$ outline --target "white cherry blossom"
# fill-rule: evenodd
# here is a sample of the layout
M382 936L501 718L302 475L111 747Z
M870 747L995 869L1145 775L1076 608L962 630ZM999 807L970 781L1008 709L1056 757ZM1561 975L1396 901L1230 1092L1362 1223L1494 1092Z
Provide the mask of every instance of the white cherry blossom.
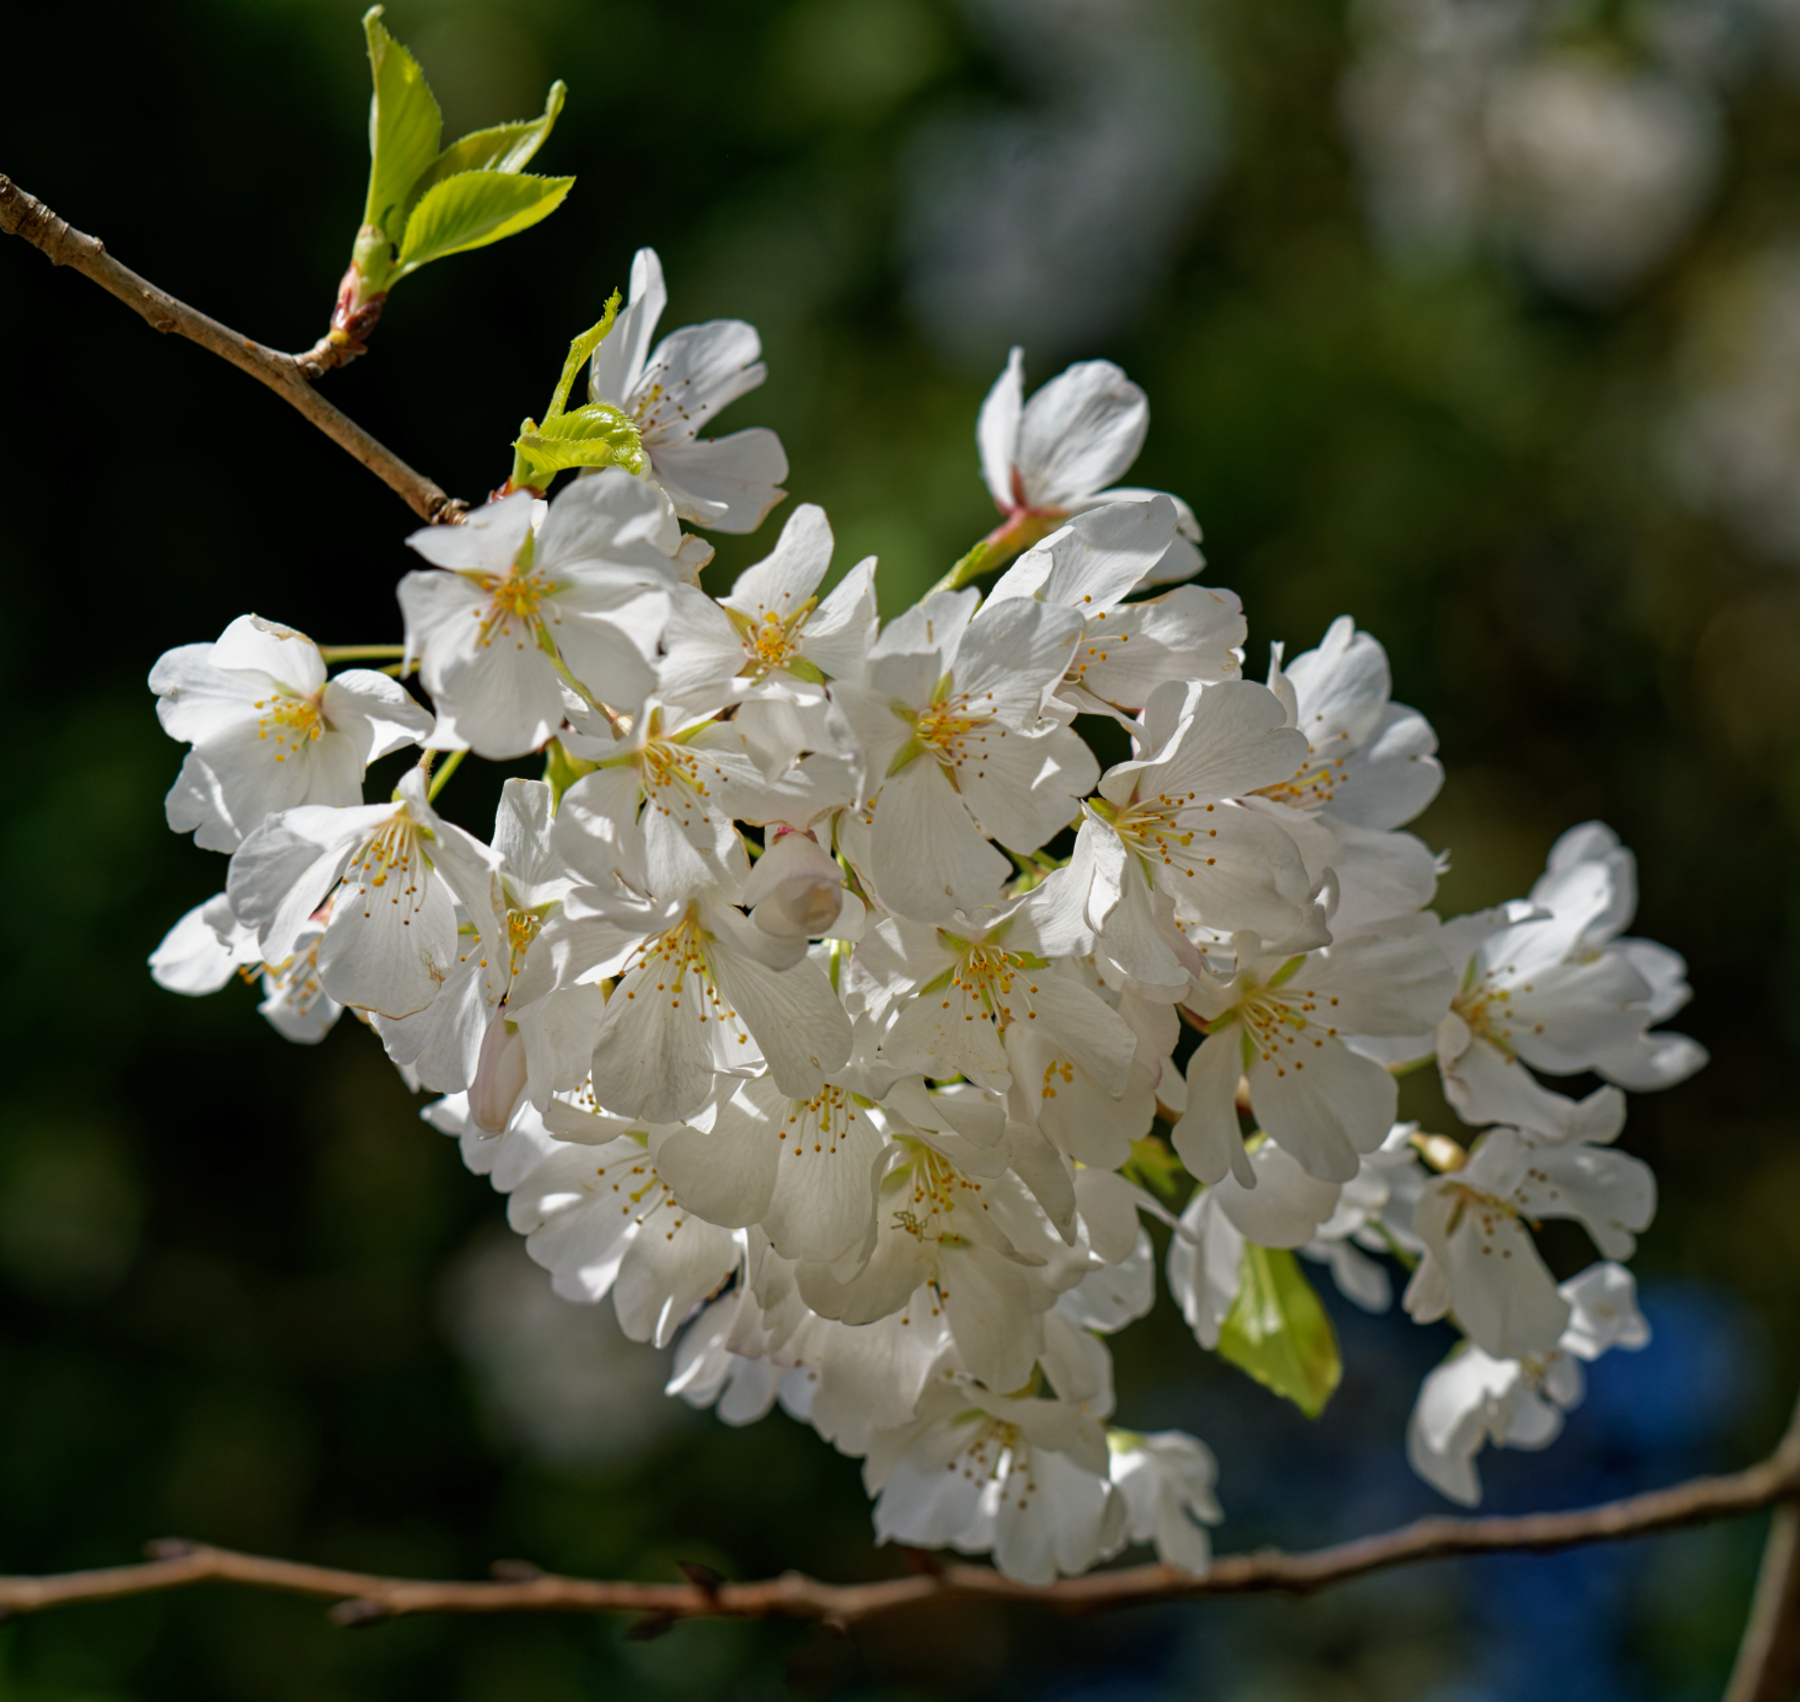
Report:
M1406 1453L1416 1472L1446 1497L1468 1507L1480 1503L1480 1485L1474 1458L1486 1444L1528 1449L1544 1448L1561 1432L1564 1413L1579 1404L1586 1390L1580 1362L1595 1360L1612 1346L1635 1350L1647 1345L1651 1333L1637 1307L1631 1274L1617 1263L1598 1263L1557 1290L1569 1319L1556 1345L1547 1351L1518 1358L1496 1357L1470 1343L1425 1378L1409 1424Z
M282 964L295 955L310 920L330 895L333 905L317 950L321 985L338 1003L391 1017L405 1017L430 1005L465 952L483 948L479 935L465 946L459 938L454 905L460 901L479 927L497 915L499 854L440 817L426 799L424 774L413 768L402 778L394 803L344 808L304 805L270 817L233 856L226 886L230 906L239 923L255 931L264 961Z
M654 250L639 249L631 267L628 302L592 357L589 375L589 400L617 407L631 418L651 465L651 478L666 492L679 518L730 534L753 531L786 492L777 487L787 475L788 461L776 434L764 428L749 428L718 439L696 435L717 411L766 380L757 332L743 321L721 320L681 329L649 347L668 300L661 263Z
M1019 558L997 581L988 595L988 606L1011 598L1029 597L1075 610L1084 617L1084 630L1058 695L1075 709L1111 714L1142 709L1157 686L1167 681L1213 681L1238 677L1246 628L1239 599L1230 592L1185 585L1151 600L1127 603L1122 600L1151 574L1175 541L1178 516L1173 500L1157 493L1144 502L1116 502L1086 511Z
M1449 1004L1455 981L1431 930L1395 928L1301 954L1254 955L1254 942L1243 939L1239 969L1227 980L1196 976L1186 1006L1205 1022L1207 1037L1187 1064L1187 1106L1171 1137L1186 1166L1203 1181L1217 1181L1229 1170L1248 1181L1236 1107L1239 1079L1247 1083L1250 1109L1260 1124L1315 1177L1345 1183L1357 1174L1360 1156L1376 1150L1394 1124L1398 1085L1386 1067L1351 1048L1355 1037L1406 1034Z
M572 675L593 697L628 716L639 714L655 682L652 664L678 580L657 539L664 520L653 493L618 468L575 483L547 504L529 492L517 492L474 512L461 525L425 527L407 541L438 570L409 572L399 586L409 664L416 663L439 712L430 742L434 748L469 748L490 760L520 756L541 747L565 720L562 675Z
M1114 501L1145 502L1162 493L1113 485L1136 460L1148 430L1149 408L1144 392L1110 361L1077 362L1025 400L1022 349L1015 347L980 411L976 434L984 482L1006 521L999 533L1031 542L1070 515ZM1201 566L1198 525L1188 504L1172 496L1179 519L1179 535L1146 575L1153 582L1188 578Z
M1010 866L987 837L1016 852L1033 853L1073 818L1099 772L1087 745L1069 729L1044 715L1048 700L1065 673L1083 623L1075 612L1024 599L1002 601L971 619L974 593L940 593L889 626L873 646L862 681L842 691L841 702L863 746L873 798L871 871L879 900L893 912L927 922L992 901Z
M295 806L360 804L364 771L371 762L427 737L431 719L396 680L378 672L354 668L328 680L324 658L310 638L252 614L234 620L215 643L183 646L162 655L148 679L165 732L193 746L165 803L169 824L175 832L192 832L201 848L231 852L270 815Z

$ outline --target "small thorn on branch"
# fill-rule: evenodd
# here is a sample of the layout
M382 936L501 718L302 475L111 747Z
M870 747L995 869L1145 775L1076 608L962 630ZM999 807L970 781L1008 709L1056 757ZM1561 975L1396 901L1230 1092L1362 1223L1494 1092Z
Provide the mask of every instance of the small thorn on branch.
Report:
M722 1574L715 1569L702 1563L680 1560L676 1562L678 1568L687 1579L709 1597L716 1597L726 1580Z
M499 1559L492 1563L489 1574L497 1580L507 1582L533 1582L546 1576L543 1569L528 1561L516 1559Z

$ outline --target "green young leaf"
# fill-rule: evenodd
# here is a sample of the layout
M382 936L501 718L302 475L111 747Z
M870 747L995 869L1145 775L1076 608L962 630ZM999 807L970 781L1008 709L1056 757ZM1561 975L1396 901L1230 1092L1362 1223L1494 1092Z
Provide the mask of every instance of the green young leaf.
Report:
M562 109L567 89L559 79L550 89L543 115L536 119L491 127L467 135L443 150L410 187L407 199L408 214L422 196L442 181L467 172L492 171L515 175L522 171L545 141Z
M1239 1295L1222 1328L1218 1352L1276 1393L1296 1404L1309 1418L1317 1418L1338 1385L1342 1369L1339 1348L1330 1319L1292 1252L1246 1244L1241 1265Z
M421 197L407 221L395 275L396 279L450 254L486 246L533 225L558 207L575 180L571 177L553 179L494 171L467 172L440 182Z
M440 151L442 127L441 113L416 59L378 22L384 9L377 4L363 18L374 82L370 120L371 174L363 224L384 230L391 241L398 243L402 236L403 212L414 184Z
M627 415L607 404L591 404L574 412L560 415L525 430L513 445L518 458L533 476L527 481L540 490L561 471L618 465L634 475L642 472L647 462L636 427Z
M621 301L621 294L616 288L605 304L602 319L586 332L572 340L570 349L546 414L546 420L554 420L562 415L575 380L614 325Z

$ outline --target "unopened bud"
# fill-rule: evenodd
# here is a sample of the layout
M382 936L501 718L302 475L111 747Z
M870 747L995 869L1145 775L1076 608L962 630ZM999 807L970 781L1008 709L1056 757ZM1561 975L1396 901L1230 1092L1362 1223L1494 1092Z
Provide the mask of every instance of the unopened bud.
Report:
M757 926L769 934L789 939L818 937L837 922L843 907L844 890L842 873L835 861L808 833L790 830L781 834L759 860L745 884L744 899Z
M475 1075L469 1090L469 1113L478 1127L491 1134L503 1133L527 1085L527 1065L524 1041L516 1026L506 1020L504 1005L497 1009L484 1038Z

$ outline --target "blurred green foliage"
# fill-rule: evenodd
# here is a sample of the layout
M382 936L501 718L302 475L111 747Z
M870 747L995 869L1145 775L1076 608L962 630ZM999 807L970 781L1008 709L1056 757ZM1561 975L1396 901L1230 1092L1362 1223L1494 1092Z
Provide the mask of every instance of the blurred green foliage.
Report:
M600 1365L593 1448L533 1436L481 1372L481 1327L458 1295L474 1260L522 1262L491 1192L428 1127L369 1037L347 1022L314 1054L281 1043L238 990L191 1003L155 989L141 963L172 920L217 887L223 864L164 832L160 798L178 765L140 681L162 649L214 635L247 604L334 643L393 639L408 517L388 492L272 399L16 245L0 253L8 347L0 419L13 473L1 538L0 695L11 754L0 847L11 916L0 1009L0 1566L18 1572L120 1561L163 1533L396 1572L474 1576L501 1554L562 1570L666 1578L679 1558L749 1577L792 1565L840 1578L881 1572L855 1467L779 1416L741 1433L667 1402L646 1419L608 1317L575 1312L544 1328L545 1355ZM1767 1328L1766 1401L1741 1416L1736 1458L1765 1446L1795 1372L1800 1149L1790 1073L1800 1032L1800 578L1682 499L1664 450L1687 328L1737 264L1794 233L1800 106L1773 66L1752 66L1730 90L1726 176L1694 232L1634 293L1601 307L1569 305L1491 249L1427 268L1395 264L1371 241L1338 109L1352 26L1329 0L1170 2L1143 52L1203 57L1220 146L1118 318L1079 258L1053 292L1093 296L1095 335L1027 349L1034 384L1078 356L1114 357L1150 392L1154 427L1134 479L1185 494L1206 526L1210 579L1245 596L1256 673L1272 637L1304 649L1346 609L1388 645L1398 691L1438 725L1451 778L1421 831L1452 852L1446 914L1522 893L1564 826L1602 816L1641 854L1641 930L1687 953L1712 1069L1681 1090L1635 1101L1626 1144L1656 1164L1664 1200L1638 1268L1722 1285ZM445 488L474 499L505 478L516 423L645 243L664 256L674 325L741 315L761 328L772 380L724 421L775 426L791 453L793 499L822 501L837 527L839 568L878 552L886 608L898 609L993 523L974 463L974 411L1006 351L922 325L905 236L917 202L954 188L918 142L933 127L1034 113L1049 98L1030 25L997 34L973 0L800 0L794 4L411 0L388 19L426 65L452 133L533 112L552 76L570 85L554 163L579 179L560 216L506 248L423 273L329 395ZM1152 1632L1202 1664L1227 1634L1268 1647L1267 1666L1193 1695L1274 1696L1425 1697L1458 1672L1458 1584L1438 1573L1299 1607L1226 1603L1185 1617L1069 1627L962 1612L844 1642L776 1626L700 1625L639 1645L605 1622L418 1621L341 1634L311 1604L218 1592L81 1609L0 1629L0 1697L28 1702L171 1698L510 1698L1032 1695L1040 1674L1101 1670ZM84 14L77 60L66 13L10 18L0 166L143 274L251 335L302 348L324 329L366 173L366 66L353 8L310 0L177 0ZM1755 1531L1672 1538L1660 1575L1682 1586L1640 1613L1657 1695L1704 1694L1730 1657ZM1167 1316L1119 1344L1123 1419L1188 1348ZM1209 1414L1275 1399L1217 1367L1194 1371L1163 1418L1210 1436ZM1375 1429L1350 1340L1345 1385L1317 1434L1398 1457L1399 1428ZM1227 1524L1224 1543L1316 1541L1380 1507L1344 1504L1272 1529ZM472 829L490 820L499 780L467 768L443 801ZM768 537L720 541L718 584L766 549ZM1409 1078L1410 1110L1438 1116L1428 1080Z

